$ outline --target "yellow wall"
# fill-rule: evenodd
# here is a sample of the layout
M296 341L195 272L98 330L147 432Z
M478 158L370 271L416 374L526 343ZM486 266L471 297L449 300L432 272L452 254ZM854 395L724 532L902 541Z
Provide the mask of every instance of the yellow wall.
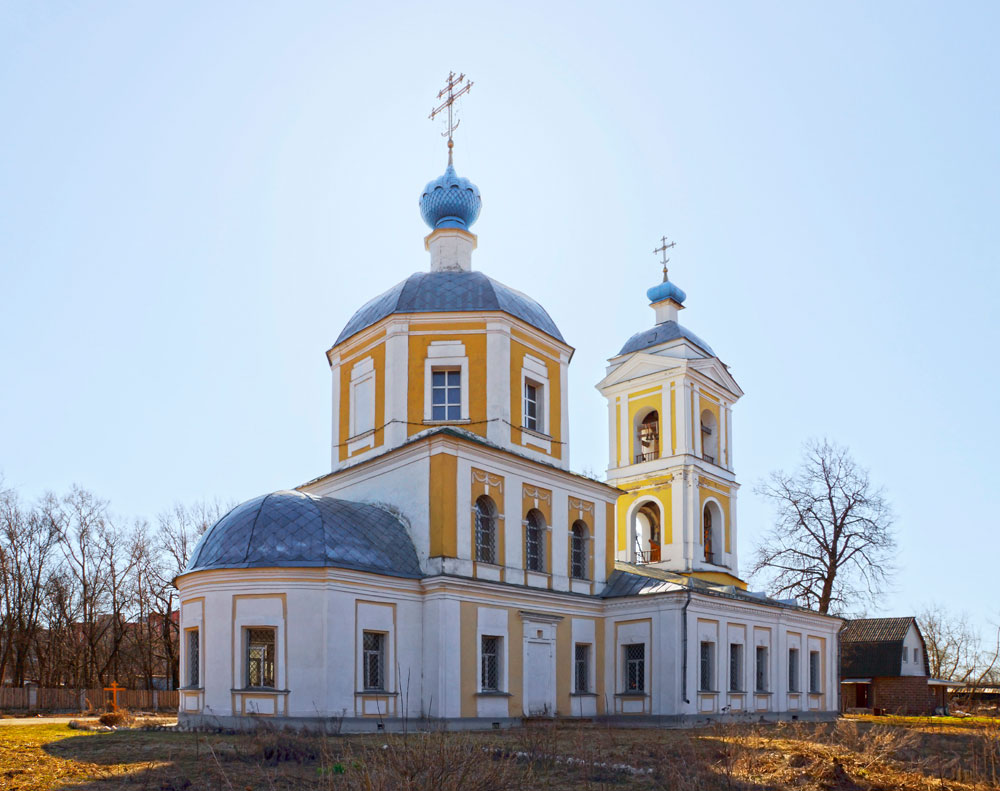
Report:
M632 505L638 501L653 497L657 498L662 504L664 512L662 516L661 533L661 544L665 547L673 542L672 531L671 476L667 475L628 485L628 490L617 499L617 521L618 539L617 548L627 549L628 535L628 512Z
M701 522L706 500L713 498L718 502L724 518L724 543L726 552L731 552L731 525L729 488L722 485L712 486L706 486L703 481L699 486L699 528L697 532L699 544L703 544L703 532Z
M545 573L552 574L552 537L554 530L554 526L552 506L552 495L550 490L526 484L522 488L522 512L519 519L522 523L526 520L529 510L536 509L541 512L548 528L545 532L546 545L544 551ZM522 524L521 532L522 547L526 547L526 525Z
M430 557L457 557L457 457L446 453L436 453L430 457L429 502L430 544Z
M586 526L587 567L586 571L588 580L594 580L595 543L595 503L570 496L568 499L567 540L567 560L566 575L572 578L572 542L573 538L572 527L578 521L583 522Z
M475 563L476 533L476 514L475 505L478 498L483 495L487 495L494 501L498 513L504 516L503 520L497 519L497 565L505 565L505 528L506 514L504 514L504 477L472 467L471 475L470 544L472 548L472 558Z
M651 389L640 391L629 396L628 408L629 424L628 445L626 463L630 464L634 463L638 450L636 439L636 429L637 417L642 413L646 413L650 410L655 410L658 415L660 438L660 455L663 455L664 428L667 424L663 411L662 387L656 387Z
M374 424L376 428L374 442L376 448L384 444L385 402L385 356L384 333L381 333L381 338L374 347L370 348L368 344L359 345L353 350L347 349L342 354L340 366L340 400L339 429L340 445L338 455L341 461L348 458L347 440L350 436L350 394L351 370L355 364L367 357L372 357L375 374L375 395ZM355 455L368 451L368 446L355 451Z
M700 432L701 420L701 413L707 411L714 415L716 423L716 427L714 436L717 449L716 460L721 466L725 465L728 449L723 450L723 444L721 440L722 424L719 403L702 391L700 395L700 410L696 418L695 430Z
M465 334L455 333L455 324L439 325L444 331L439 334L433 332L435 325L420 326L421 330L430 334L410 334L408 341L408 436L424 431L425 364L429 345L436 341L457 341L464 344L469 370L469 422L464 427L483 436L487 434L486 413L486 375L487 365L485 328L482 333ZM462 330L469 330L469 325L461 325Z
M560 366L556 349L533 340L529 341L527 336L514 330L512 334L510 346L510 378L511 442L515 445L525 445L520 427L523 417L523 394L521 384L521 373L524 366L524 355L529 355L544 362L549 382L549 416L548 425L543 426L544 432L552 439L550 456L557 459L562 458L561 431L561 421L562 415ZM534 450L542 452L537 446L529 446ZM555 360L549 358L548 354L555 354Z

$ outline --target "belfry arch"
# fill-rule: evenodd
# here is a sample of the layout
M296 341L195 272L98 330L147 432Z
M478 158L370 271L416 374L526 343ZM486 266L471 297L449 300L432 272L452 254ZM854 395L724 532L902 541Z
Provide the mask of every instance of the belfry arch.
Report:
M661 562L664 518L662 505L656 499L645 499L633 506L629 513L628 522L628 546L627 561L639 564L656 563Z
M718 502L714 499L709 499L704 502L702 509L701 528L701 540L704 562L716 565L724 565L723 558L724 548L724 516Z

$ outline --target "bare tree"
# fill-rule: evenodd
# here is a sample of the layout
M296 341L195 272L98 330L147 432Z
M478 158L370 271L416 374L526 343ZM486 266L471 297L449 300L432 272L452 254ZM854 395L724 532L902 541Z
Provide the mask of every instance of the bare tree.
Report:
M774 472L754 490L772 503L776 510L776 522L757 545L751 574L763 577L773 595L795 597L822 613L850 610L876 598L885 588L891 577L895 546L892 511L883 491L871 483L867 471L858 466L846 448L826 441L806 442L801 466L794 473Z
M985 642L980 631L973 626L965 612L957 615L940 606L926 607L916 618L924 638L931 676L970 685L992 682L996 677L1000 662L1000 628Z

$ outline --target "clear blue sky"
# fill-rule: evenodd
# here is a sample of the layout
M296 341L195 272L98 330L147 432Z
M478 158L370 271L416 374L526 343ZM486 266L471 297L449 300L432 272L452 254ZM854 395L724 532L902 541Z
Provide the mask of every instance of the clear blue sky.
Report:
M440 127L425 118L449 68L467 72L476 84L462 111L455 165L479 185L485 198L474 265L544 304L577 352L571 367L572 466L604 471L607 411L593 385L627 336L653 323L643 293L660 275L651 250L662 233L677 239L670 273L689 295L682 321L712 345L745 389L734 426L743 559L770 516L751 488L769 469L794 466L803 439L824 435L845 444L887 489L899 515L900 573L885 614L905 614L935 600L984 620L997 610L997 331L1000 102L995 3L515 3L449 6L381 3L112 3L7 2L0 6L0 371L0 469L27 497L79 483L110 499L118 513L151 518L177 501L238 500L299 483L329 470L330 380L323 354L357 306L428 263L417 205L420 188L446 164Z

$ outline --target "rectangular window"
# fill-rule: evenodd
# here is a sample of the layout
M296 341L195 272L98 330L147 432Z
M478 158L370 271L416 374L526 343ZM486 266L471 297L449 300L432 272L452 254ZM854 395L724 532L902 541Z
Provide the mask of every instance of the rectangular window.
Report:
M186 631L187 643L187 685L191 687L198 687L200 678L199 672L200 668L200 660L199 629L191 629Z
M540 408L542 395L542 387L534 382L526 381L524 392L524 427L530 430L541 432L543 431Z
M768 648L765 646L757 646L755 653L755 690L758 692L768 692Z
M364 631L363 636L363 684L365 690L385 690L385 633Z
M461 370L444 370L434 369L432 373L432 420L457 420L461 418Z
M816 651L811 651L809 655L809 689L810 693L819 694L821 691L821 673L820 652Z
M729 687L730 691L739 691L743 690L743 644L730 644L729 671Z
M500 690L500 661L501 637L482 635L481 640L481 690L485 692L495 692Z
M903 663L907 663L908 661L909 651L907 647L904 647L903 650L902 655L902 659Z
M708 641L702 641L700 644L700 676L699 691L714 691L714 653L715 643Z
M788 692L801 692L799 682L799 649L790 647L788 657Z
M574 691L578 693L584 693L589 691L590 644L575 644L574 671Z
M913 652L913 662L918 664L919 660L919 649L914 647Z
M628 693L641 693L645 691L645 644L627 644L623 646L624 664L624 690Z
M272 689L275 685L275 628L247 628L246 633L246 687L251 688L262 687Z

